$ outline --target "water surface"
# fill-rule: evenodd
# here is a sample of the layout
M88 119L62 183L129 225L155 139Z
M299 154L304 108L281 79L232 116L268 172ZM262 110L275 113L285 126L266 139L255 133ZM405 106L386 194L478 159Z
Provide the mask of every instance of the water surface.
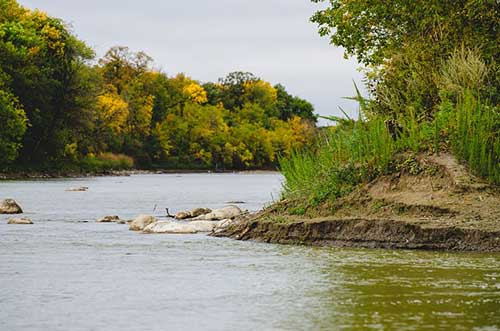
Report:
M279 196L281 177L276 173L212 174L148 175L61 180L0 182L0 198L11 197L19 201L35 225L6 225L7 216L0 216L0 330L287 330L500 330L500 256L496 254L466 254L411 251L317 248L260 244L207 237L203 235L145 235L128 231L125 225L94 223L95 219L112 213L128 219L142 213L162 216L167 206L172 212L195 207L217 208L232 200L245 200L244 208L255 211ZM65 192L72 186L89 186L88 192Z

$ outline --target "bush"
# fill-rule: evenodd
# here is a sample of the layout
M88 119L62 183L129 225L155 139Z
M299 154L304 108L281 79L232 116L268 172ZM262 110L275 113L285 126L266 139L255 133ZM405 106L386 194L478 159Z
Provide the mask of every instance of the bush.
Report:
M80 167L82 171L87 172L101 172L113 170L121 170L132 169L134 166L134 160L130 157L123 154L102 153L97 156L90 154L81 160Z

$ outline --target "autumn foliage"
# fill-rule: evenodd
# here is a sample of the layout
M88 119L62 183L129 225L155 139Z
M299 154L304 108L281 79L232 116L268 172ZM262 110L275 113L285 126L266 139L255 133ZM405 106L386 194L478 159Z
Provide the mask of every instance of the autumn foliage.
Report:
M305 146L313 134L316 120L312 106L309 102L291 95L280 85L273 85L249 73L239 72L231 73L217 82L201 83L183 74L170 75L152 68L152 59L143 52L132 52L126 47L113 47L99 60L94 62L94 52L73 35L65 23L42 12L25 9L13 0L0 1L0 169L15 169L20 166L53 168L63 165L80 167L84 170L120 164L124 166L133 164L127 157L132 157L138 167L238 169L273 167L279 156L285 156Z

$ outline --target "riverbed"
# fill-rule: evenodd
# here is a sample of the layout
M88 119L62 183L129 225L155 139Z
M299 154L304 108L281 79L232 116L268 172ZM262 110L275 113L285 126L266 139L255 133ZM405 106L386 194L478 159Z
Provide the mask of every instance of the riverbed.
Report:
M0 215L0 330L317 330L500 330L500 254L492 254L321 248L261 244L208 237L204 235L147 235L129 231L126 225L95 223L96 218L115 214L126 220L143 213L163 217L167 208L172 212L199 207L219 208L232 201L245 202L239 207L255 211L279 198L282 177L275 172L233 174L174 174L0 182L0 198L15 198L35 225L6 225L7 215ZM89 186L87 192L67 192L68 187Z

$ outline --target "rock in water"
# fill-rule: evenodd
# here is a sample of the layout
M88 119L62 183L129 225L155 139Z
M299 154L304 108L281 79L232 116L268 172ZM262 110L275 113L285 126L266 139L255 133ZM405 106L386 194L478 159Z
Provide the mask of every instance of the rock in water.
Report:
M15 200L11 199L0 200L0 214L18 214L23 213L21 207L17 204Z
M212 212L212 210L208 208L195 208L197 209L193 209L190 213L192 218L207 214Z
M96 222L100 223L104 223L119 222L120 220L119 216L115 215L111 215L113 216L106 216L102 218L97 220Z
M175 214L175 218L180 220L189 218L194 217L190 214L192 213L188 211L183 211L179 212Z
M66 191L79 192L83 192L88 190L88 187L82 186L80 187L73 187L66 190Z
M193 218L210 213L213 210L206 208L196 208L191 211L183 211L176 213L175 218L179 220L181 220Z
M141 231L150 224L156 222L157 220L155 217L147 215L140 215L131 222L130 225L129 230L134 231Z
M133 221L131 220L124 220L120 219L116 221L116 224L129 224Z
M8 224L33 224L33 223L30 219L26 218L12 218L8 220Z
M239 207L235 206L226 206L226 207L219 209L214 210L211 212L207 214L199 216L195 219L202 220L218 220L231 219L243 214L243 212Z
M204 221L182 222L164 221L160 221L151 224L146 227L143 231L145 233L182 234L192 234L200 232L212 232L219 222L211 221Z

